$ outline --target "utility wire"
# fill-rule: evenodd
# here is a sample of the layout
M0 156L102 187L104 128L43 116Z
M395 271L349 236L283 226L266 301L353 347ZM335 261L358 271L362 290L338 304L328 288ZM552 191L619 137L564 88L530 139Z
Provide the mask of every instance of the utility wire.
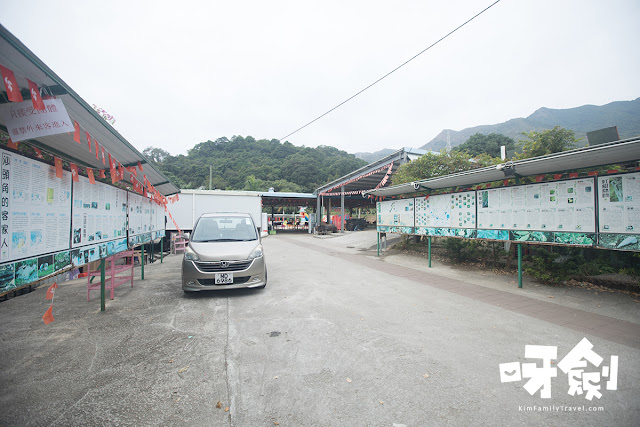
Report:
M296 133L317 121L335 110L375 85L424 53L463 27L481 15L495 5L501 1L497 0L483 10L472 17L462 24L457 27L422 51L400 65L377 80L367 86L347 99L316 118L280 139L281 141Z

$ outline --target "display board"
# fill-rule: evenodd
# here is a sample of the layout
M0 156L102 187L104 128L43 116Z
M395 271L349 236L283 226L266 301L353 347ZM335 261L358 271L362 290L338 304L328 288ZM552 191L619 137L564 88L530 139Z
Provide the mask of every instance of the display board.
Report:
M609 248L633 250L640 250L640 172L620 175L611 175L598 178L599 204L599 219L600 245Z
M151 206L153 202L149 199L137 194L130 192L128 196L128 217L129 233L128 237L129 241L129 246L134 246L145 243L151 240L152 223L151 214Z
M71 172L64 171L62 179L56 177L55 167L28 158L5 150L0 150L2 159L1 172L1 204L0 227L1 236L0 263L68 249L71 217Z
M474 191L460 193L441 195L435 195L427 197L420 197L415 199L415 227L446 228L476 228L476 196Z
M595 233L596 224L595 215L595 183L593 178L571 180L483 190L477 191L478 220L476 225L480 229L492 229L529 231Z
M74 183L73 192L72 238L71 242L72 248L76 248L119 239L126 238L127 204L127 191L98 182L91 184L88 178L80 176L78 182Z
M414 227L414 199L401 199L397 200L377 202L377 208L378 218L377 223L378 225L399 227Z

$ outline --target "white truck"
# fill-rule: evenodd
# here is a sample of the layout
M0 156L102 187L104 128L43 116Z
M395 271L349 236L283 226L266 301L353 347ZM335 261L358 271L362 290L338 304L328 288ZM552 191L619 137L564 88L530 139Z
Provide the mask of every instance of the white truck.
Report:
M178 201L168 204L167 208L183 233L192 231L195 223L203 213L238 212L249 213L257 227L260 227L261 230L266 229L266 224L262 224L263 219L262 210L262 201L261 192L241 191L207 190L181 190L178 197ZM167 231L175 231L177 230L173 222L169 218L166 225Z

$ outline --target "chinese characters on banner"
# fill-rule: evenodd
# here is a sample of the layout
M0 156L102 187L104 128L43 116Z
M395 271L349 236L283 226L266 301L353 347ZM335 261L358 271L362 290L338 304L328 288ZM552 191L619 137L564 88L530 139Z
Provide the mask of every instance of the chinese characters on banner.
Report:
M45 107L44 111L35 109L31 101L27 101L18 103L11 103L0 105L0 111L5 121L9 135L14 142L62 133L70 132L74 131L73 121L69 117L62 101L57 99L43 100Z

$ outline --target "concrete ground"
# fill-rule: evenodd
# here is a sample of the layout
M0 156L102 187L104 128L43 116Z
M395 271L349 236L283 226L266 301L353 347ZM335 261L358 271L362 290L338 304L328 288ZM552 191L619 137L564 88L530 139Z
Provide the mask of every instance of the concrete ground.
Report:
M60 283L54 303L54 322L45 327L41 317L50 304L45 298L46 288L0 303L0 385L0 425L214 425L257 426L590 425L640 425L640 321L638 299L625 293L549 287L525 279L524 289L517 289L516 278L434 264L430 270L423 258L392 252L376 257L376 232L367 231L328 237L294 233L264 238L270 281L266 289L213 292L184 295L180 287L180 255L146 266L144 282L137 271L134 287L120 286L102 314L97 291L87 303L85 280ZM542 367L542 360L525 358L525 345L558 346L557 363L585 337L594 345L593 351L605 359L598 368L589 364L586 371L602 371L614 355L619 357L618 390L606 390L603 379L600 400L568 395L568 376L559 369L551 382L551 399L529 394L523 387L527 380L501 384L499 364L509 362L535 363Z

